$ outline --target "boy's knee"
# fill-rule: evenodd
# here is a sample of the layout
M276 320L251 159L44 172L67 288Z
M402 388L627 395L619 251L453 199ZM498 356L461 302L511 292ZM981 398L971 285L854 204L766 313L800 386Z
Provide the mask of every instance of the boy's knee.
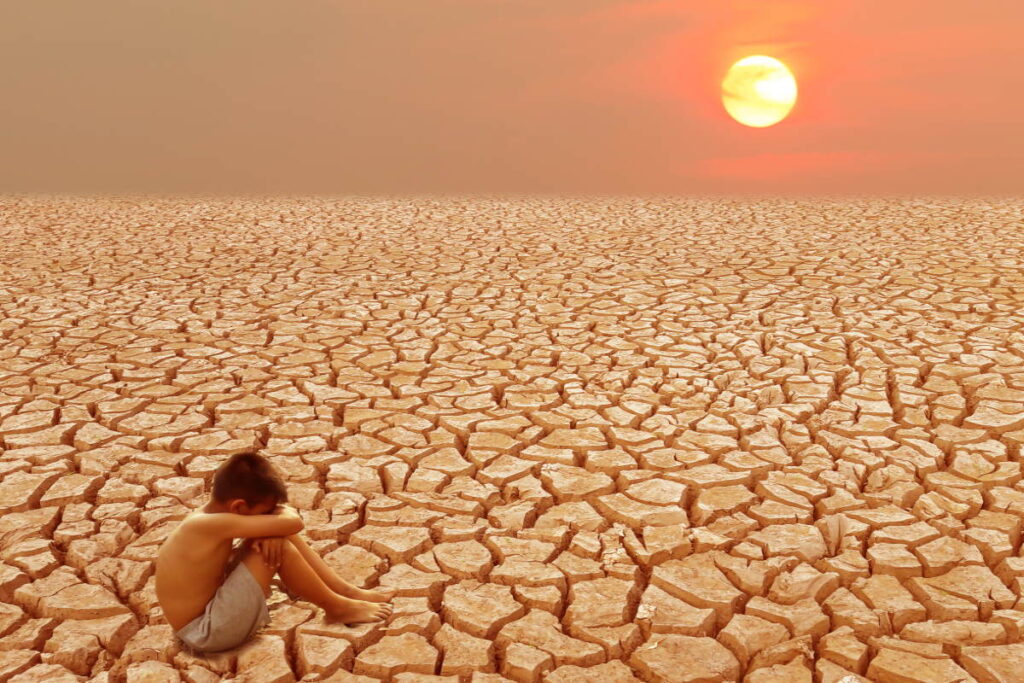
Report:
M272 566L268 564L262 552L254 547L252 543L242 549L241 558L254 572L265 573L272 576L280 570L280 566ZM280 560L282 564L291 561L295 558L302 559L302 554L295 544L291 542L282 543ZM283 537L290 541L292 537Z

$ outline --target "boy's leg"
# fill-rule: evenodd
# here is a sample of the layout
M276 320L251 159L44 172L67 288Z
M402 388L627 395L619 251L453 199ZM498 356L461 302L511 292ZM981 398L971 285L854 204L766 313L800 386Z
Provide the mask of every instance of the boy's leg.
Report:
M327 586L340 595L355 599L376 601L387 599L387 594L361 589L347 582L339 576L299 534L293 534L285 537L296 548Z
M350 623L356 623L384 618L392 611L390 605L366 602L347 598L336 593L323 581L292 543L284 543L281 565L277 572L290 590L297 595L323 608L329 615ZM270 596L270 583L275 573L274 569L266 564L261 553L249 546L242 560L260 585L266 596Z
M240 549L241 562L245 564L263 590L265 596L269 598L271 593L270 584L274 576L277 572L265 562L261 553L252 547L252 539L245 539Z

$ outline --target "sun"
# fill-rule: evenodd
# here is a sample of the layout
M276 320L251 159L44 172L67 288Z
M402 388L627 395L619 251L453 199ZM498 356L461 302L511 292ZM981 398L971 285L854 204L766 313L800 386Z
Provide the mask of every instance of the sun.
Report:
M782 121L792 111L797 95L797 83L792 73L784 63L771 57L755 54L739 60L731 66L722 82L722 98L725 109L737 122L752 127L767 127Z

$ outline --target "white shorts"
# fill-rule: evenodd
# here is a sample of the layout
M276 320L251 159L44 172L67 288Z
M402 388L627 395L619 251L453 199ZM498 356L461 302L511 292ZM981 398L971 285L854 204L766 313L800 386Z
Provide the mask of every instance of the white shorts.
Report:
M177 637L195 654L220 651L234 648L249 640L259 628L269 622L269 613L266 603L266 597L262 588L243 561L239 563L228 575L206 606L204 612L176 632Z

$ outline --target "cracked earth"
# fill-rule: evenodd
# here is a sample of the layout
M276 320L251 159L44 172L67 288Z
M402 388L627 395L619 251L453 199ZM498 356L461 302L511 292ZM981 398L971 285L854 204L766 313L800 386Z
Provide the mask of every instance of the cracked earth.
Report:
M1019 681L1024 648L1021 445L1024 440L1024 202L930 200L738 200L479 198L206 199L21 197L0 200L0 681L86 681L586 681ZM206 502L213 472L225 455L256 448L282 471L313 547L349 582L397 589L390 621L350 627L324 622L322 610L273 590L270 624L241 648L202 658L178 650L154 596L153 561L162 539L189 510Z

